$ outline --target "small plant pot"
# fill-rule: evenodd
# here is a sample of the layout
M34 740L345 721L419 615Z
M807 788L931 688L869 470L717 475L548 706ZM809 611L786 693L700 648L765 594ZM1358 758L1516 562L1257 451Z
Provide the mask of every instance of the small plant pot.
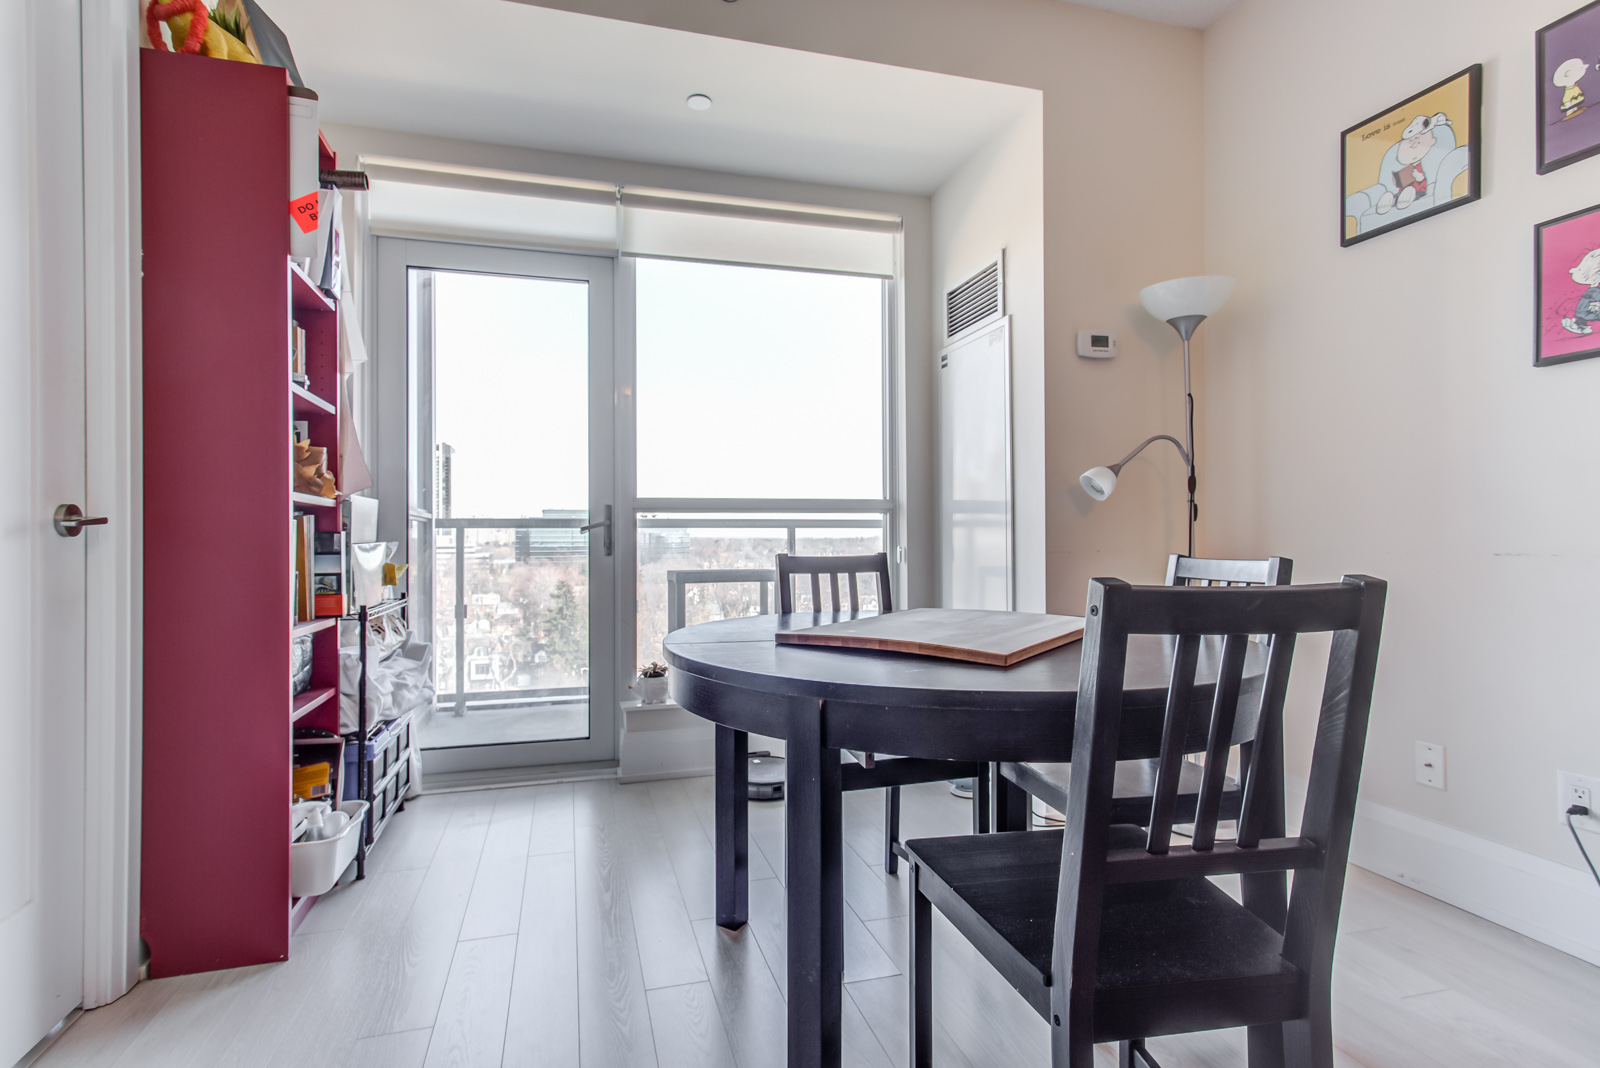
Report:
M662 704L669 702L668 681L665 676L657 677L647 677L639 676L631 686L636 699L645 704Z

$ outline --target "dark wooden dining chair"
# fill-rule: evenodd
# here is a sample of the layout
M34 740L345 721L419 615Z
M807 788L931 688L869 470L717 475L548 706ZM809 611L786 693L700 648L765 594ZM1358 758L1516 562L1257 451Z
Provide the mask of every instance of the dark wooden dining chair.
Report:
M885 812L884 871L896 874L900 852L900 786L972 777L974 781L973 802L974 834L989 829L989 764L904 757L846 750L846 761L841 771L842 790L849 791L881 788L885 789ZM851 556L804 556L776 555L779 614L792 614L802 602L796 593L797 582L810 588L802 611L861 611L864 601L858 576L874 574L878 612L892 612L893 608L887 553ZM828 590L827 609L822 608L824 587ZM840 596L847 590L848 601Z
M1030 827L1031 798L1037 797L1056 810L1064 811L1069 790L1071 765L1067 763L1000 763L993 768L995 826L1001 830L1021 830ZM1165 584L1169 586L1265 586L1290 585L1294 561L1281 557L1253 560L1207 559L1171 554ZM1148 808L1155 781L1155 760L1118 762L1113 792L1113 821L1138 824ZM1199 767L1187 760L1180 766L1175 821L1182 824L1192 821L1201 783ZM1230 777L1224 780L1219 819L1237 820L1242 800L1242 785ZM1266 831L1270 834L1282 833L1280 803ZM1266 743L1274 750L1267 756L1276 757L1281 751L1281 733L1273 732ZM1279 766L1276 759L1263 765L1269 769Z
M910 933L911 1063L918 1068L932 1064L931 909L937 907L1050 1024L1054 1068L1091 1068L1094 1043L1117 1041L1126 1068L1157 1068L1144 1040L1154 1036L1238 1026L1250 1027L1250 1063L1332 1068L1331 969L1383 618L1386 583L1366 576L1347 576L1338 584L1257 588L1135 587L1111 578L1091 581L1072 748L1072 775L1063 829L914 840L906 843L913 893ZM1215 837L1250 634L1272 634L1257 729L1280 716L1297 634L1333 634L1299 837L1266 836L1262 830L1267 780L1259 767L1247 776L1235 841ZM1130 635L1175 635L1174 665L1163 711L1123 708L1123 681ZM1281 932L1223 892L1206 876L1295 871L1285 926ZM1143 827L1112 822L1117 759L1158 753L1156 783ZM1205 761L1190 844L1171 842L1184 752L1204 751ZM1215 687L1196 693L1196 669L1202 636L1225 635ZM1267 752L1258 733L1253 754Z

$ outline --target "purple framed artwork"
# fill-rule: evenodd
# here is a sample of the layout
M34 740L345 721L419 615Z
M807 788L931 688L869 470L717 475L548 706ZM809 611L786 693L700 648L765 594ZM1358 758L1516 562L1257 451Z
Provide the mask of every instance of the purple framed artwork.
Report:
M1600 153L1600 19L1600 0L1588 5L1539 30L1536 35L1537 173L1544 174Z
M1600 204L1535 226L1536 311L1534 363L1537 367L1600 356Z

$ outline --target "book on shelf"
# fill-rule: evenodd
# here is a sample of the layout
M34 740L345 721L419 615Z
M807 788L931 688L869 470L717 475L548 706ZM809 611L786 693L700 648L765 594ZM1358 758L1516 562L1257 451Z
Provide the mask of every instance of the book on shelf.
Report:
M313 580L315 517L308 514L297 514L292 518L291 531L294 548L294 619L303 622L314 619Z

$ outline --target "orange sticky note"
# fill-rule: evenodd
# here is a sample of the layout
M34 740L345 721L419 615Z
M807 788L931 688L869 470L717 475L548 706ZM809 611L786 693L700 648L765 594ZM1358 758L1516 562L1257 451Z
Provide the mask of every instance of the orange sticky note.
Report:
M318 192L314 191L300 197L289 201L289 211L291 216L303 233L311 233L316 229L318 218Z

